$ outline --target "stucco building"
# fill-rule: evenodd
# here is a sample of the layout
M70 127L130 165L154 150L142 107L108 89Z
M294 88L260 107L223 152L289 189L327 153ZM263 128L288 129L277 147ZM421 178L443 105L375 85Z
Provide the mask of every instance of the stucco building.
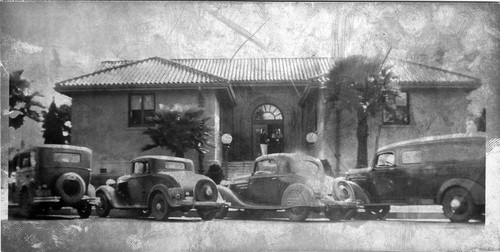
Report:
M195 59L166 59L154 57L136 61L104 61L92 73L56 83L56 90L72 98L72 144L91 148L94 152L94 172L123 173L128 169L128 161L139 155L154 154L174 155L160 149L144 152L140 150L150 139L142 133L149 126L145 118L163 105L170 106L177 104L203 106L210 117L214 132L210 140L215 147L203 157L205 167L215 160L221 161L223 156L220 135L230 133L233 137L229 155L231 174L248 171L252 160L260 154L259 143L259 132L265 129L270 137L274 134L282 137L270 143L269 152L287 152L300 151L329 161L333 168L342 171L354 167L357 144L355 115L345 111L336 119L329 104L325 102L326 91L323 87L326 75L335 61L329 58ZM373 153L376 143L380 146L394 142L422 136L466 132L468 93L480 86L480 81L472 77L416 63L397 60L390 60L393 70L399 80L400 95L391 99L392 113L385 112L370 120L369 157ZM194 151L186 153L186 157L198 162L198 154Z

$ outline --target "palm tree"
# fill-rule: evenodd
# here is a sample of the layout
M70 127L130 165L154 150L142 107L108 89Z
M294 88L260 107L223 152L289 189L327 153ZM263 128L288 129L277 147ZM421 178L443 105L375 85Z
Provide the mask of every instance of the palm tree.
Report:
M356 167L364 167L368 166L367 150L367 141L369 133L368 119L376 115L384 109L390 109L386 106L386 97L393 95L398 95L396 89L390 84L392 76L388 68L382 68L383 61L373 58L368 58L364 56L356 55L337 61L334 67L329 73L329 79L326 84L329 90L328 101L333 102L336 120L339 120L340 112L346 109L351 112L356 112L357 116L357 129L356 134L358 142Z
M29 93L30 82L25 79L20 78L24 70L20 70L18 71L14 71L9 74L9 126L17 129L23 125L25 117L29 118L37 122L41 122L41 114L33 109L33 107L46 108L38 101L33 99L38 96L42 96L39 92Z
M161 107L153 116L148 118L156 126L145 129L144 134L149 136L153 143L145 145L141 150L144 151L158 147L164 148L174 152L176 157L184 157L184 153L190 149L194 149L200 153L207 153L208 137L212 134L213 128L208 125L210 117L206 116L203 108L175 105L173 108Z

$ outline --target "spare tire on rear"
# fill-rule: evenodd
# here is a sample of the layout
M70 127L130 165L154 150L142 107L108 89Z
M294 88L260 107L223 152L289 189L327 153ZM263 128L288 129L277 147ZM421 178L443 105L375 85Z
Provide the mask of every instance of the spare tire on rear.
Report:
M70 203L70 204L79 202L82 198L84 196L86 187L83 178L77 174L72 172L68 172L60 176L57 180L55 186L57 192L62 199L66 203Z

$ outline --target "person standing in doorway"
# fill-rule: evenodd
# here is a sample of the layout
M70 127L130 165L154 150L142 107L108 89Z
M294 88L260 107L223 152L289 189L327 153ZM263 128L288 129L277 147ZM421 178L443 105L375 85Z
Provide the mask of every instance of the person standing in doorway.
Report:
M268 149L268 145L269 141L268 136L265 130L261 129L259 137L261 152L262 155L267 155Z

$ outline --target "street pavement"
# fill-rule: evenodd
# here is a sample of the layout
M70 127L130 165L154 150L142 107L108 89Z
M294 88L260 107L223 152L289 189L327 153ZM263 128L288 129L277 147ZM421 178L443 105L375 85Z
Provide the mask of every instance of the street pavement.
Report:
M277 215L260 220L244 220L231 217L221 220L203 221L192 212L186 218L179 214L164 222L156 221L152 218L138 218L131 215L129 211L112 210L110 217L102 218L93 215L88 219L80 219L72 210L64 209L47 216L38 217L33 220L26 220L19 216L17 208L11 208L9 212L9 220L2 221L2 251L38 251L42 250L75 251L222 251L328 251L336 250L349 251L369 250L380 251L434 251L439 250L454 251L493 250L499 246L498 242L488 237L484 224L479 222L461 223L451 223L444 218L430 219L389 219L384 221L372 220L357 220L332 222L321 216L315 216L302 223L292 222ZM232 210L229 216L236 213Z

